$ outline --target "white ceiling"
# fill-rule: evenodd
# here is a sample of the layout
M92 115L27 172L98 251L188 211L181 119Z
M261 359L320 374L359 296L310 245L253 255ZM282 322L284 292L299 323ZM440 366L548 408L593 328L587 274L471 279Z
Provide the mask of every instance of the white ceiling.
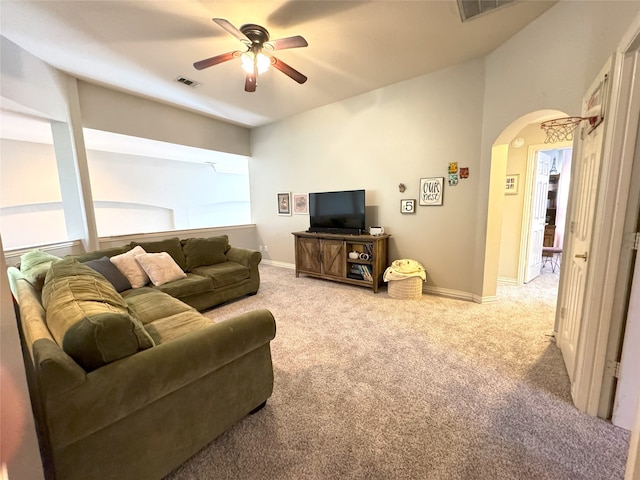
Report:
M60 1L0 0L1 34L42 60L74 76L183 107L249 127L263 125L289 116L488 54L553 5L556 1L519 1L466 22L461 22L456 0L316 1L301 0L277 1L212 0ZM225 18L237 27L247 23L259 24L269 29L272 40L300 34L309 42L309 47L277 51L275 55L310 78L301 86L274 68L259 77L257 91L251 94L244 91L244 73L237 59L200 71L193 69L193 62L242 48L242 44L212 21L212 17ZM174 81L180 75L203 84L195 89Z

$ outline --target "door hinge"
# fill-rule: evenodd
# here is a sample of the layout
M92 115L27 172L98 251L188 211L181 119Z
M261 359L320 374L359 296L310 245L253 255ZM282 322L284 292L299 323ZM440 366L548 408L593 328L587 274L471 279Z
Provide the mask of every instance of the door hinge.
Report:
M634 235L634 237L632 249L635 250L639 250L640 248L640 232L635 232Z
M560 318L563 319L566 317L567 308L565 307L561 307L560 312Z
M607 362L607 368L609 371L610 375L611 375L616 378L619 378L620 372L620 363L621 362L612 360Z

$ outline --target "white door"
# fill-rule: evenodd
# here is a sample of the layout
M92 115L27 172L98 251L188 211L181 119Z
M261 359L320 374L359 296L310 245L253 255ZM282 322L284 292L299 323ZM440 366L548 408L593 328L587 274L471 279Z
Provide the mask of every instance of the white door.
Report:
M524 282L527 283L540 275L542 260L542 252L546 220L549 175L552 159L550 155L543 151L539 151L537 157L536 166L535 170L536 174L533 192L532 210L530 218L531 224L529 229L528 254Z
M577 142L578 149L574 149L574 161L572 167L572 187L570 203L571 207L568 216L568 225L569 231L565 236L562 270L563 280L562 294L558 304L560 317L559 321L557 342L561 349L569 377L572 382L572 395L574 391L574 386L577 349L581 324L590 248L595 214L595 205L602 155L605 120L588 134L589 126L587 121L583 121L574 134L580 138L580 129L584 129L583 138ZM607 72L601 72L583 100L583 112L586 112L588 103L596 89L603 88L602 80ZM605 87L609 82L604 82Z

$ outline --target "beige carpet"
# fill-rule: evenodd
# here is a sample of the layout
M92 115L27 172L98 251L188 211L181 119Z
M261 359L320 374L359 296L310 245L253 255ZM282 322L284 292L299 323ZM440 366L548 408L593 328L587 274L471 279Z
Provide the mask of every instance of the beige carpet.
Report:
M261 264L262 285L258 294L211 310L206 314L216 322L253 308L270 308L277 321L277 334L272 346L275 380L274 393L264 409L240 422L167 477L172 480L198 479L623 479L629 434L605 421L579 413L570 401L569 384L560 353L552 338L557 276L546 273L526 286L500 286L498 303L485 305L427 295L418 300L391 299L384 288L378 295L367 289L304 277L296 278L292 270Z

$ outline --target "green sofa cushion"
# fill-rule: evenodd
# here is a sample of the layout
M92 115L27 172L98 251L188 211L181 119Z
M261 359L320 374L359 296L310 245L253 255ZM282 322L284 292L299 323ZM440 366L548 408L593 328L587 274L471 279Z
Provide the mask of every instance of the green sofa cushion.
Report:
M153 346L154 342L139 321L132 316L124 299L104 277L94 270L72 258L66 258L52 264L47 274L42 294L42 301L46 311L46 323L54 339L80 366L89 371Z
M167 252L172 257L182 270L187 270L187 265L185 255L183 251L180 239L178 237L159 241L141 242L132 241L130 245L132 248L138 245L142 247L147 253L156 253Z
M147 330L157 345L168 343L192 332L211 326L213 322L197 312L194 308L190 311L185 311L161 318L145 326Z
M183 302L152 287L143 287L123 292L123 297L130 309L145 327L148 324L162 318L167 317L184 312L195 312L193 308Z
M123 246L110 248L77 255L69 256L75 258L80 262L84 263L91 260L99 259L105 256L109 258L120 254L125 253L132 248L128 245Z
M214 291L214 283L211 278L190 273L188 273L186 278L175 280L171 282L157 286L157 289L170 295L177 298L181 298L187 296Z
M33 250L24 254L20 258L20 269L27 280L38 290L42 290L47 272L51 266L52 262L60 260L61 258L40 250Z
M190 238L182 241L183 249L186 259L187 272L194 268L205 265L210 265L227 262L226 253L230 247L227 235L206 238Z
M217 264L198 267L193 269L193 273L211 278L215 288L219 288L239 283L243 280L250 278L250 268L235 262L226 262Z

